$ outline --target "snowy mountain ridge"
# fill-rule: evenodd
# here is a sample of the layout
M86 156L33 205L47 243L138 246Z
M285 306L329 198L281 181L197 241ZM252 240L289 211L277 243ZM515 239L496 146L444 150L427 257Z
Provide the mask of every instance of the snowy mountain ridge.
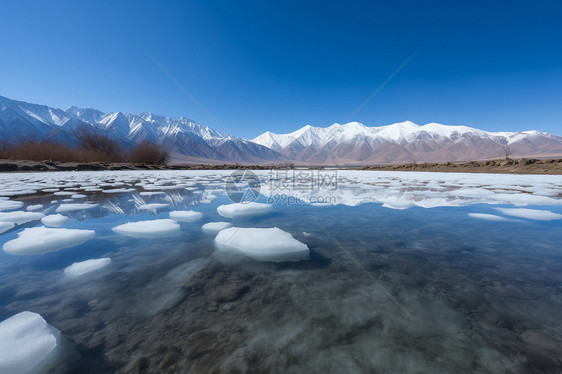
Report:
M328 127L315 127L308 125L288 134L276 134L268 131L253 139L255 143L263 145L299 161L324 164L337 163L373 162L377 163L463 161L504 156L507 148L512 155L533 156L562 155L562 137L535 130L515 132L490 132L466 126L455 126L432 123L420 125L407 121L384 126L369 127L357 122L342 124L336 123Z
M161 145L175 154L177 159L190 159L230 162L258 162L286 160L283 156L268 148L246 140L223 134L207 126L201 125L185 117L175 119L151 113L132 114L120 112L105 113L96 109L71 106L65 110L52 108L42 105L13 100L0 96L0 135L3 142L15 144L27 139L59 141L71 145L75 142L74 131L82 126L90 126L104 131L126 148L145 141Z

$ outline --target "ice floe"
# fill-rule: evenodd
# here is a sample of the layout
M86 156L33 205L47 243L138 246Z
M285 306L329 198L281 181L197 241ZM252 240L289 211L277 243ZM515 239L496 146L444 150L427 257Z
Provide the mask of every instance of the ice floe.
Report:
M41 204L34 204L36 205L31 205L27 206L26 210L29 211L34 211L39 210L43 208L43 205Z
M165 208L169 206L169 204L165 203L152 203L148 204L142 204L137 206L136 208L139 210L155 210Z
M98 206L98 204L76 203L64 203L66 204L61 204L55 211L58 213L62 213L69 212L85 210L92 209Z
M217 248L220 252L227 253L238 253L262 261L270 261L274 262L293 261L293 262L305 260L309 259L309 249L307 245L295 239L291 234L276 227L272 228L247 228L231 227L220 231L214 241Z
M507 218L496 215L491 214L477 213L468 213L469 216L475 218L484 220L495 221L512 221L512 220Z
M557 220L562 219L562 215L546 210L542 210L522 208L495 208L500 212L505 215L536 220Z
M173 211L169 213L169 217L174 220L182 222L194 222L198 221L202 219L203 215L201 212L198 212L191 210L187 211Z
M15 211L13 212L0 212L0 222L10 222L16 224L22 224L34 221L39 220L44 217L44 214L36 212Z
M267 214L273 212L273 206L269 204L251 202L249 203L235 203L226 205L222 205L217 208L217 212L222 216L228 218L235 219L233 218L252 217Z
M75 194L74 192L68 191L58 191L53 193L55 194L53 195L60 196L71 196Z
M79 262L76 262L69 266L64 269L65 274L68 276L75 277L83 275L102 268L110 264L112 260L108 257L105 258L91 259Z
M19 209L25 204L22 202L18 201L4 200L0 200L0 211L9 210Z
M210 222L203 225L202 228L203 231L210 234L215 234L222 230L233 226L230 222Z
M155 220L151 220L131 222L117 226L112 229L113 231L123 235L135 238L160 238L179 234L180 230L180 225L175 221L171 219L159 219Z
M109 194L116 194L127 193L132 192L137 190L133 188L117 188L115 189L107 189L102 191L102 193Z
M14 255L23 255L42 254L81 244L93 238L95 234L94 230L71 229L52 228L40 227L35 227L31 228L27 228L18 233L18 238L9 241L4 244L2 248L6 253Z
M45 226L54 227L59 227L63 225L69 221L69 218L63 215L59 214L55 214L53 215L49 215L42 218L41 217L41 221Z
M0 373L11 374L21 374L46 372L55 362L60 349L60 332L56 329L48 324L39 314L27 311L23 311L5 320L0 323Z
M15 226L15 224L11 222L0 222L0 234L5 232L11 229Z

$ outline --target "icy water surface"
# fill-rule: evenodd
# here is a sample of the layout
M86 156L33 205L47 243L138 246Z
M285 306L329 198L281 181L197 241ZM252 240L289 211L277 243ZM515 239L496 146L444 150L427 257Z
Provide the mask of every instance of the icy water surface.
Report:
M25 331L53 337L56 347L44 345L32 354L28 343L17 349L22 363L42 352L50 355L39 367L48 373L129 373L152 372L175 373L540 373L560 373L562 366L562 176L330 171L316 172L256 172L260 181L258 203L271 205L218 206L231 204L232 190L244 191L247 180L231 182L230 171L133 171L9 174L0 175L0 288L0 322L27 310L39 314L53 330L34 324ZM12 343L11 337L0 327L0 346ZM280 230L243 230L276 227ZM17 366L3 367L17 373Z

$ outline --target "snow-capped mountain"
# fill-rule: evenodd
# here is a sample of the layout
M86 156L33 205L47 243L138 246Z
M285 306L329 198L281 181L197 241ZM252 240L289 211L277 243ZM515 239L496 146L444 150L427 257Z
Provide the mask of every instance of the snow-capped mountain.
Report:
M75 130L82 126L91 126L104 130L124 147L129 148L145 140L158 144L171 151L176 160L202 160L229 162L250 162L255 163L286 160L286 158L275 151L247 140L223 134L206 126L201 125L185 117L174 119L149 113L133 114L119 112L105 113L96 109L71 107L65 110L13 100L0 96L0 138L3 142L15 144L24 140L51 140L71 144L75 142Z
M465 126L453 126L431 123L421 126L409 121L384 126L368 127L360 123L335 124L328 127L315 127L308 125L290 134L278 134L266 132L252 140L299 162L314 164L340 164L428 162L463 161L503 157L507 146L513 156L545 157L562 155L562 137L538 131L506 132L489 132Z

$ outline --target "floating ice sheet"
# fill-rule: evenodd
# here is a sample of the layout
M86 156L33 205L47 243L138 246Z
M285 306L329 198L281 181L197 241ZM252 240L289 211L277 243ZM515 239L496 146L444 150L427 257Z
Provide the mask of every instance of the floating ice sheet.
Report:
M11 222L0 222L0 234L5 232L11 229L15 226L15 224Z
M210 222L203 225L202 228L203 231L210 234L215 234L222 230L233 226L230 222Z
M44 372L50 368L56 359L57 354L60 346L60 332L48 324L39 314L27 311L24 311L9 318L0 323L0 373L11 374L18 374L37 373Z
M150 220L134 222L131 222L114 227L112 230L123 235L135 238L160 238L179 234L180 230L180 226L176 221L169 219L159 219L155 220Z
M31 228L27 228L18 233L18 238L9 241L3 245L3 249L6 253L14 255L23 255L42 254L81 244L94 237L96 233L92 230L70 229L36 227Z
M109 194L116 194L127 193L132 192L137 190L133 188L117 188L115 189L111 189L103 190L102 193Z
M16 224L22 224L34 221L39 220L44 217L44 214L36 212L13 211L15 212L0 212L0 222L10 222Z
M41 219L41 224L42 222L45 226L54 227L59 227L63 225L69 221L69 218L63 215L59 214L55 214L53 215L49 215L42 218Z
M535 220L557 220L562 219L562 215L546 210L542 210L522 208L497 208L502 214L506 215Z
M137 206L136 208L140 210L155 210L165 208L169 206L169 204L165 203L153 203L149 204L142 204Z
M4 200L0 200L0 211L9 210L19 209L24 205L23 202L18 201Z
M484 220L495 221L512 221L512 220L507 218L496 215L491 214L477 213L468 213L469 216L475 218Z
M290 261L294 262L309 259L309 249L307 245L295 239L291 234L276 227L272 228L246 228L230 227L219 232L214 241L217 248L220 252L227 253L238 253L262 261L268 261L277 262Z
M56 210L57 213L61 213L77 211L92 209L98 206L98 204L76 203L67 203L59 206Z
M34 205L30 205L25 209L28 211L34 211L39 210L43 208L43 205L41 204L36 204Z
M73 263L73 264L65 268L64 272L68 276L75 277L83 275L102 268L110 264L111 260L108 256L107 258L93 259Z
M249 203L235 203L226 205L222 205L217 208L217 212L222 216L228 218L235 219L233 218L252 217L267 214L273 212L273 206L269 204L251 202Z
M201 212L198 212L191 210L187 211L173 211L169 213L169 217L174 220L182 222L194 222L198 221L202 219L203 215Z

